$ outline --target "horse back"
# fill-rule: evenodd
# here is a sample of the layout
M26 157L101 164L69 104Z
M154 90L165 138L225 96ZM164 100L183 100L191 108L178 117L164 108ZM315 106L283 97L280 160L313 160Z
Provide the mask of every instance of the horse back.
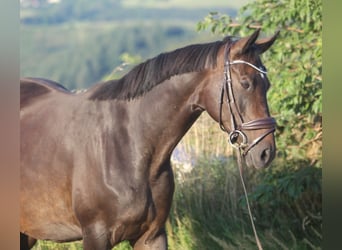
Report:
M64 93L71 94L71 92L59 83L50 80L39 78L24 78L20 80L20 109L21 109L30 104L32 101L37 100L41 97L47 95L48 93L55 92L60 92Z

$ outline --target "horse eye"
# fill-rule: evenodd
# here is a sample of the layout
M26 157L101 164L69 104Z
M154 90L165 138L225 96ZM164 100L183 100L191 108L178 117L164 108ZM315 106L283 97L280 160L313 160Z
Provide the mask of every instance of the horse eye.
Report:
M249 89L250 87L250 82L246 79L242 80L241 79L240 83L244 89Z

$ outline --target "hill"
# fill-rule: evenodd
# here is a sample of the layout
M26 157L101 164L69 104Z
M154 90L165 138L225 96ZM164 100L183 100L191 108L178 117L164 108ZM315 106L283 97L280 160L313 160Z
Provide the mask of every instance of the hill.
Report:
M21 2L21 44L20 48L21 76L31 76L44 77L60 82L70 89L86 88L95 82L99 81L111 72L123 62L121 55L133 55L141 61L154 56L162 52L175 49L188 44L216 40L222 37L204 33L196 33L196 24L211 11L218 11L232 15L236 14L236 5L227 6L225 0L215 0L209 3L199 3L194 0L152 0L144 1L130 0L124 1L116 0L104 0L100 1L80 0L69 1L65 0L27 0Z

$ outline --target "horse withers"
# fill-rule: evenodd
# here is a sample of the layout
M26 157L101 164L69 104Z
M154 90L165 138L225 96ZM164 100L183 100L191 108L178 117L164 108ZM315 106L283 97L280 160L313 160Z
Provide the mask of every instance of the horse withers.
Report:
M165 222L169 214L174 188L174 180L170 160L171 153L177 144L204 110L228 133L232 144L243 148L246 165L262 168L270 164L275 155L274 127L275 123L268 110L266 94L270 84L259 56L275 42L277 34L270 38L258 40L259 29L250 36L235 40L230 37L212 43L192 45L159 55L137 66L120 79L100 83L80 94L73 94L54 81L36 78L23 78L20 85L21 97L20 111L21 133L21 144L20 231L21 249L30 249L38 239L66 242L83 239L84 250L109 249L123 240L128 240L135 250L150 249L167 249Z

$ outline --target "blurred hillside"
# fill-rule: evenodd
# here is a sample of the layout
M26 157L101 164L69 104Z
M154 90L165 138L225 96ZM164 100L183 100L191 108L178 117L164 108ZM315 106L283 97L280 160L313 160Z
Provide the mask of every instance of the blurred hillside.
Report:
M100 80L123 63L122 55L131 55L138 59L134 62L143 61L162 52L175 49L193 43L212 41L222 38L205 32L196 33L196 23L211 11L218 11L232 15L236 15L237 10L245 1L227 3L225 0L214 0L210 2L200 2L193 0L150 0L146 1L128 0L104 0L100 1L80 0L21 0L21 11L20 15L21 27L21 44L20 48L21 76L31 76L44 77L60 82L70 89L85 88Z
M72 20L91 20L95 21L102 20L124 20L122 19L137 20L172 19L193 20L198 21L210 11L215 10L219 10L232 15L246 0L237 2L232 0L230 4L223 0L216 0L208 2L200 2L193 0L187 0L183 1L175 0L149 0L145 1L129 0L103 0L99 1L79 0L21 0L21 22L26 24L57 23L66 22Z

